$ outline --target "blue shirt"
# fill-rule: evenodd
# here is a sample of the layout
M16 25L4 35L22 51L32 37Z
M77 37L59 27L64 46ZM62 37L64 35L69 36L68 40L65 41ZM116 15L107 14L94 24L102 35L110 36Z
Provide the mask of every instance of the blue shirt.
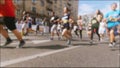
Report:
M114 10L113 12L113 10L109 12L105 15L105 17L108 21L107 22L107 27L110 28L111 28L120 24L120 21L115 21L117 22L110 21L110 17L115 18L119 18L120 16L120 10Z

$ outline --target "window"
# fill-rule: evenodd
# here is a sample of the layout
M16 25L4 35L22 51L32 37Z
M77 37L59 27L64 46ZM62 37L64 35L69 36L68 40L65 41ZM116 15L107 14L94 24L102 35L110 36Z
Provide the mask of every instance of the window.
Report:
M32 7L32 12L35 12L36 14L36 7Z
M37 0L32 0L32 3L35 3L36 1Z
M55 3L57 3L57 0L54 0Z
M44 3L44 0L40 0L40 5L42 6L46 5Z
M44 14L44 10L41 10L40 13L43 14Z
M64 3L64 7L67 7L66 3Z

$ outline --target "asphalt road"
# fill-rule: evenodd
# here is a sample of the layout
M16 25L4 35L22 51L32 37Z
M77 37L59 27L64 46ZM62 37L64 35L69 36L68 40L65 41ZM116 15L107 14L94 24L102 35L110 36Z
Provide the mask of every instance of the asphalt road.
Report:
M13 40L15 41L11 44L3 48L2 46L0 49L0 58L1 64L0 62L1 67L120 67L120 56L119 39L117 42L117 46L113 48L109 48L108 45L108 41L99 42L97 41L97 37L94 38L94 42L95 41L93 45L90 45L89 40L85 34L82 41L76 38L74 38L72 42L72 46L70 46L70 47L66 45L66 41L61 40L60 42L56 37L55 40L51 41L49 40L49 36L47 35L42 36L40 35L36 36L31 34L31 35L24 37L24 38L26 41L26 45L21 49L17 49L15 48L18 43L16 39L13 35L11 35ZM5 41L5 40L2 36L1 38L1 43L2 45Z

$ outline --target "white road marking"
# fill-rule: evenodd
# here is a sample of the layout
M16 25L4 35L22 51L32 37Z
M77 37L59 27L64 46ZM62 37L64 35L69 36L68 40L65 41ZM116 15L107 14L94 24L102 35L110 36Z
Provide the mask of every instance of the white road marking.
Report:
M60 52L66 51L72 49L80 47L81 46L73 46L75 47L70 47L62 49L49 52L41 53L43 54L38 54L30 56L28 56L20 58L15 59L2 62L1 63L0 67L4 67L8 65L19 63L25 61L26 61L37 58L38 57L42 57L46 56Z
M50 40L33 40L32 42L35 44L43 43L48 42L50 42Z

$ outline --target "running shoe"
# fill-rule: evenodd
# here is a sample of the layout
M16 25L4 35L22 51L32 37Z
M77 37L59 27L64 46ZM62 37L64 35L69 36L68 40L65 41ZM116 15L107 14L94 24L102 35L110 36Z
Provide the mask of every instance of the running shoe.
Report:
M113 43L111 43L110 42L109 47L113 47Z
M53 40L53 38L50 38L50 40Z
M61 40L60 36L59 38L58 36L58 40Z
M8 42L7 40L3 46L6 46L13 42L14 41L10 40Z
M93 42L93 40L90 40L90 44L94 43Z
M115 47L116 46L116 42L113 42L113 46Z
M20 41L19 45L15 48L22 48L24 46L25 42L23 39L22 41Z
M71 45L71 40L68 40L67 43L67 45Z

